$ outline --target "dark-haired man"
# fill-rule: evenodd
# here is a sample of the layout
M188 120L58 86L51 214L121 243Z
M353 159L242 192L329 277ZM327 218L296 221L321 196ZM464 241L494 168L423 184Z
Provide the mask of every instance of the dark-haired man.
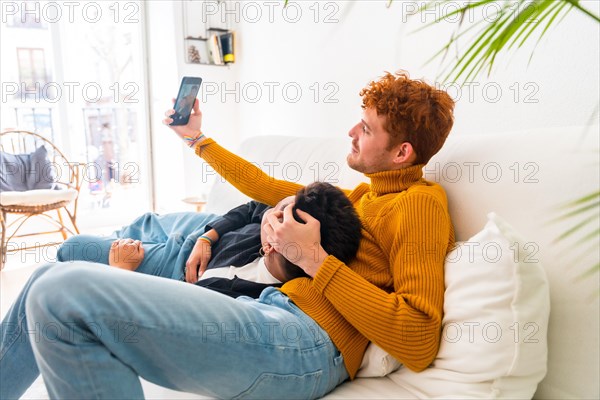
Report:
M315 182L299 190L296 195L283 198L274 208L254 201L236 207L204 228L204 233L197 241L185 267L184 274L186 281L235 297L242 295L258 298L262 290L268 286L278 287L282 284L295 278L308 276L304 271L277 251L266 239L263 228L267 221L267 216L273 212L281 212L289 206L292 210L301 210L309 214L320 222L322 244L327 251L345 262L349 262L356 253L361 235L361 228L359 219L349 200L341 190L327 183ZM144 259L143 241L126 238L114 241L111 245L108 264L122 269L136 270ZM294 253L297 249L292 246L285 250ZM294 211L296 221L303 222Z
M115 234L119 239L80 235L71 237L58 252L62 261L72 261L74 269L80 261L108 264L122 270L136 271L165 278L177 278L234 298L242 295L257 298L266 287L278 287L289 280L306 275L302 269L287 259L267 241L263 228L269 214L281 212L286 209L293 210L296 221L303 222L296 212L305 212L320 222L324 248L348 263L356 254L361 236L361 224L352 204L341 190L327 183L315 182L299 190L295 195L284 198L274 207L253 201L235 208L221 217L214 219L204 227L195 227L188 221L201 221L204 216L184 213L162 216L146 214ZM19 398L39 374L29 340L26 315L29 289L39 278L54 268L61 268L65 264L50 264L37 268L3 321L0 336L0 398ZM198 228L204 233L197 239L190 256L190 241L181 239L193 237ZM133 234L142 240L123 237L122 234ZM137 320L138 316L132 313L131 320ZM142 243L146 240L161 243ZM143 270L138 270L144 260ZM69 296L72 290L64 294Z

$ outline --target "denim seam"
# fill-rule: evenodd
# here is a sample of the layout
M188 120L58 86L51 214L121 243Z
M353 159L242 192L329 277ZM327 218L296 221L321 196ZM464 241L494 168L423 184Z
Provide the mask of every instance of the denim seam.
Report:
M183 330L173 329L173 326L161 325L151 325L138 323L137 321L116 318L112 315L99 315L90 320L92 321L100 319L105 320L108 318L113 322L132 323L139 329L163 329L162 334L171 336L177 339L181 337L181 333L186 335L202 333L202 329L193 329L191 330L187 328ZM296 351L309 351L317 349L320 349L330 343L326 341L315 342L314 346L306 348L300 348L294 345L276 344L270 344L259 342L259 343L251 341L243 341L241 340L238 342L247 345L261 346L267 348L274 348L278 347ZM86 323L88 322L84 321L82 322Z
M269 372L263 372L254 380L250 386L237 395L233 397L234 400L241 399L245 397L248 393L252 389L256 386L258 382L262 382L265 378L269 376L281 381L293 379L307 375L311 375L318 374L313 385L312 391L309 397L311 399L315 398L315 395L319 388L319 385L323 376L323 369L317 369L319 370L304 373L302 374L280 374Z
M0 355L0 360L3 359L6 354L10 349L15 342L21 337L23 333L22 324L26 316L27 315L23 314L18 316L18 333L13 335L11 335L10 339L4 347L3 345L2 352Z
M95 395L94 398L98 398L99 391L94 379L93 378L94 374L90 373L90 368L88 367L88 363L83 360L80 353L76 353L75 356L81 367L80 368L84 370L87 377L88 382L90 382L91 389L91 393L87 393L88 396L93 393ZM96 345L103 344L97 337Z

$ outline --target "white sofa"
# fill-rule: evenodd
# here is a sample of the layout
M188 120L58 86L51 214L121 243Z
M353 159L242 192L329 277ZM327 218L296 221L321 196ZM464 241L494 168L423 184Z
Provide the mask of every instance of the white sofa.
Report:
M598 160L598 128L571 127L534 132L509 132L491 135L451 135L442 151L432 159L425 171L425 178L440 182L447 192L457 240L464 241L482 229L488 213L495 212L514 227L531 245L548 277L551 296L551 309L548 333L548 373L538 387L534 398L600 398L599 381L599 290L597 273L586 279L576 278L588 267L598 263L599 252L597 239L588 249L575 246L574 241L555 242L556 238L573 224L567 220L551 222L561 212L558 206L599 189ZM343 134L337 138L305 138L274 136L255 137L245 141L240 147L239 154L277 176L305 183L317 180L327 181L346 188L353 188L363 177L346 166L345 157L350 149L350 139ZM356 379L337 388L328 398L382 399L413 398L432 396L392 374L385 377ZM218 179L209 196L208 212L222 213L247 199L226 183ZM194 395L173 392L144 382L147 398L201 398ZM456 393L450 384L446 393L440 397L466 397L466 393ZM507 397L493 390L486 398ZM528 360L535 364L545 360ZM598 221L594 221L592 226L597 229Z

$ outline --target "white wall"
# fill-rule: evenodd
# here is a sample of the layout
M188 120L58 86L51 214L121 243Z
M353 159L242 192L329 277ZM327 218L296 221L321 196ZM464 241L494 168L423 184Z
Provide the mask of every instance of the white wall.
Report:
M265 102L257 104L241 102L240 133L242 137L258 134L278 133L288 135L344 135L360 113L358 91L372 79L376 78L386 70L406 69L415 77L424 77L433 82L441 70L437 61L424 66L425 62L446 43L458 22L450 21L410 34L431 21L441 12L406 17L406 13L415 3L395 0L388 9L383 1L323 2L319 7L321 13L318 24L314 22L314 2L302 2L302 19L297 23L286 23L280 12L275 14L275 23L269 23L266 17L258 23L243 20L239 27L243 54L239 61L241 82L277 81L282 83L296 81L308 92L297 105L280 99L272 104ZM490 132L535 127L579 125L589 120L599 103L599 24L574 9L557 28L548 32L537 47L531 65L527 65L531 46L502 57L491 78L479 77L472 80L472 96L467 89L459 90L455 86L448 89L458 101L454 134ZM315 103L308 88L314 82L332 82L339 86L338 104L325 104L323 99ZM586 1L581 3L598 15L600 11L599 1ZM339 23L324 23L325 15L334 11ZM502 91L498 97L497 87Z
M154 115L161 118L167 102L176 92L181 75L196 75L219 87L218 92L206 97L203 105L204 131L228 148L235 149L240 140L257 134L274 134L308 136L344 136L360 115L360 89L385 71L408 70L412 77L441 82L439 60L426 64L427 60L445 44L457 25L456 20L447 21L417 32L413 31L436 19L441 9L425 15L406 16L416 3L402 0L394 0L388 9L385 1L307 1L292 4L284 11L281 1L243 1L229 15L238 20L235 26L237 33L236 63L231 68L184 64L181 2L147 1L150 20L150 43L155 56L151 59ZM475 134L508 130L581 125L598 120L599 92L600 48L598 23L574 9L558 26L548 32L537 46L532 61L527 65L532 45L502 56L490 77L481 76L471 79L470 88L447 87L457 104L454 134ZM209 187L201 163L188 149L175 145L168 129L154 123L155 155L159 196L169 196L158 203L181 206L180 198L205 192ZM600 15L600 1L582 1L583 6ZM161 155L169 153L169 166ZM172 178L186 170L185 178Z
M182 76L200 76L206 83L236 82L238 64L229 67L191 64L185 64L182 21L182 7L179 1L162 0L145 2L148 25L147 27L151 96L151 115L155 184L156 208L157 212L169 212L177 210L194 210L181 200L187 197L200 195L207 192L214 178L212 174L206 173L201 161L189 148L185 147L172 131L162 124L165 110L171 107L171 99L176 96ZM237 142L238 122L236 104L227 104L211 101L201 105L203 116L203 130L207 132L218 132L221 141L226 147L235 148Z

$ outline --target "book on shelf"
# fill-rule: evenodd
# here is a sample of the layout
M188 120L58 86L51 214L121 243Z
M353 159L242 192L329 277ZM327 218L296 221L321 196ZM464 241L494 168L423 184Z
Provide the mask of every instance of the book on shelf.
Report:
M208 48L210 59L212 64L221 65L232 63L235 61L235 32L219 29L210 29L210 31L217 32L210 35L208 41Z
M235 61L234 48L235 36L235 32L232 31L219 35L220 45L222 57L224 63L232 63Z
M224 64L222 55L221 50L220 41L218 35L212 33L208 40L208 47L211 63L218 65L222 65Z
M186 59L188 63L223 65L235 62L235 42L236 36L234 31L229 31L222 29L211 29L212 33L206 38L202 37L195 37L189 36L185 37L185 41Z

